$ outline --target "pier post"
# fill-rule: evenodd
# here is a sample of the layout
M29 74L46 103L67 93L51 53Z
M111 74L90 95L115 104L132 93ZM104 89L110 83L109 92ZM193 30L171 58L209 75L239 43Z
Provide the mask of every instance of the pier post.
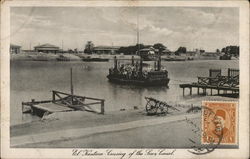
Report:
M212 91L213 91L211 87L210 95L212 96Z
M190 95L192 95L192 87L190 87Z
M206 88L203 88L203 95L206 95Z
M104 107L104 100L101 100L101 114L104 114L104 110L105 112Z
M200 94L199 90L200 88L198 86L197 92L198 96Z
M216 90L218 91L218 96L220 93L220 89Z
M183 97L185 94L185 88L183 86Z

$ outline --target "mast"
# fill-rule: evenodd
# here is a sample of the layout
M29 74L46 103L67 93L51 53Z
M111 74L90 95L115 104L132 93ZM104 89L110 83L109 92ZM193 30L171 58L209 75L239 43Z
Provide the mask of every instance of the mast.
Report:
M138 51L137 49L138 54L140 57L140 64L139 71L139 75L142 76L142 65L143 63L142 58L140 52L139 36L139 10L138 12L139 8L137 11L138 11L137 14L137 41Z
M71 101L73 105L73 81L72 72L72 68L70 68L70 81L71 95Z

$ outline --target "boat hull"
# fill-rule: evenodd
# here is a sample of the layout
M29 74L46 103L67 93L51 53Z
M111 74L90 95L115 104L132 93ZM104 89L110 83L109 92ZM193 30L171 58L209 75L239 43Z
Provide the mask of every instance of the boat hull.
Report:
M110 59L96 58L82 58L82 61L89 62L108 62L109 60Z
M127 79L115 77L111 75L108 75L107 78L108 78L110 82L120 84L139 85L137 86L168 86L168 84L170 80L171 79L167 78L159 80L149 80L145 79L141 80L137 79Z

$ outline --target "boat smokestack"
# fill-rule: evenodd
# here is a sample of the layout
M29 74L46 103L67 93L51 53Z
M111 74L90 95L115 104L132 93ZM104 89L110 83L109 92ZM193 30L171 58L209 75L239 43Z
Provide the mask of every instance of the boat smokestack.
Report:
M114 60L114 69L117 70L117 57L115 55Z
M161 69L161 56L159 55L158 59L158 63L157 70L160 71Z
M140 63L139 72L142 77L142 75L143 65L142 67L143 63L142 57L140 57Z

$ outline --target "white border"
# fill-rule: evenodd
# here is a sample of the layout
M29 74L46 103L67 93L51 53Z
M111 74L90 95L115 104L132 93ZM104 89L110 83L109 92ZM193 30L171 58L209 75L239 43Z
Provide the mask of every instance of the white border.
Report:
M8 38L10 31L9 23L10 21L10 7L13 6L66 6L64 7L73 6L98 6L102 7L115 6L164 6L207 7L239 7L240 13L240 86L239 116L239 149L217 149L215 151L204 156L197 156L190 153L185 149L178 149L171 158L248 158L249 154L249 5L247 1L67 1L48 1L43 0L39 1L6 1L2 2L1 9L1 74L1 145L2 150L0 155L4 158L76 158L72 155L72 149L37 149L9 148L10 142L9 119L10 109L9 111L10 95L10 78L9 47L10 39ZM118 150L131 152L134 149L115 149ZM77 158L84 158L79 156ZM103 156L102 158L108 158Z

